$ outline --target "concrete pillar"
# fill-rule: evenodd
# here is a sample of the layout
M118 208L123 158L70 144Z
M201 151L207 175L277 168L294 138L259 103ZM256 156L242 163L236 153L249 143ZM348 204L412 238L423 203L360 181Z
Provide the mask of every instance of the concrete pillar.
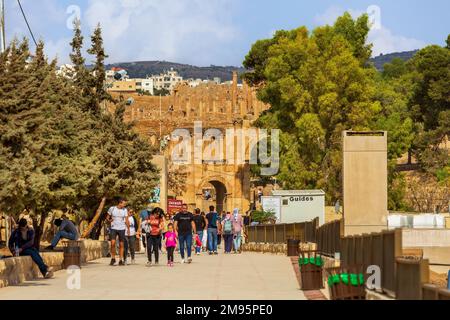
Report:
M387 228L387 217L388 211L387 204L388 200L387 195L387 132L361 132L343 131L343 207L345 226L345 235L353 235L365 233L378 232Z
M168 175L167 160L166 156L154 155L152 161L152 162L160 171L160 180L159 184L160 190L160 201L161 201L159 205L166 213L167 211L167 205L168 183Z

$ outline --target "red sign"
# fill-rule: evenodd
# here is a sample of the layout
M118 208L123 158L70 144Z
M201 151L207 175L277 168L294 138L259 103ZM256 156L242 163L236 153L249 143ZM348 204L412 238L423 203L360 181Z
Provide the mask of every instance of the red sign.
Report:
M183 202L181 200L169 199L168 198L168 203L167 210L169 215L173 215L182 210L183 206Z

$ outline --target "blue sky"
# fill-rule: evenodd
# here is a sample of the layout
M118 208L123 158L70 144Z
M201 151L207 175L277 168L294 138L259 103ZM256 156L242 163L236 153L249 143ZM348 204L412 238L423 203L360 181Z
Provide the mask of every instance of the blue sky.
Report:
M450 31L450 1L446 0L374 0L370 1L360 0L337 1L327 0L147 0L21 0L35 35L45 41L48 55L52 57L57 56L61 63L68 62L69 47L72 31L67 26L79 11L86 38L99 21L103 27L106 49L110 56L109 62L148 60L162 60L199 65L240 65L253 42L262 38L268 38L275 30L290 29L303 25L311 29L319 25L332 23L340 15L347 10L356 16L369 11L374 23L369 39L374 45L374 54L416 49L431 44L443 45ZM13 37L30 36L21 15L16 0L6 0L6 32L9 40Z

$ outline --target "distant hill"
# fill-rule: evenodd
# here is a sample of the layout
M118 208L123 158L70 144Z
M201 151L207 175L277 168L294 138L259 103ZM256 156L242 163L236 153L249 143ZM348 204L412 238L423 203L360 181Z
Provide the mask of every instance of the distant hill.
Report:
M415 50L413 51L409 51L396 53L392 53L378 56L369 60L373 63L377 70L382 71L384 67L384 64L389 63L395 58L399 58L404 60L406 61L411 59L418 51L419 50Z
M162 61L141 61L139 62L133 62L117 63L106 65L107 70L113 67L118 67L126 69L130 78L145 78L148 76L160 74L172 68L177 71L185 79L191 78L198 79L212 79L215 77L219 77L223 81L227 81L232 80L232 72L236 71L240 74L246 70L242 67L226 66L216 66L212 65L208 67L200 67L184 64Z
M244 67L228 66L218 66L212 65L208 67L201 67L185 64L163 61L140 61L136 62L127 62L110 64L106 65L107 70L113 67L118 67L126 69L130 78L146 78L147 76L156 75L168 70L171 68L179 72L182 77L186 79L190 78L211 79L218 76L223 81L227 81L232 80L232 72L236 71L240 74L246 71ZM411 51L387 54L378 56L369 60L373 63L377 70L382 71L384 64L390 62L395 58L400 58L404 60L408 60L412 58L418 50Z

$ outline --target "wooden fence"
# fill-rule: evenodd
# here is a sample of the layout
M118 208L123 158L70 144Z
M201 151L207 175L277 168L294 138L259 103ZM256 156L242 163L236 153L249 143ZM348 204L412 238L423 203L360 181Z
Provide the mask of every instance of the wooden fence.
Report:
M333 256L334 258L335 253L341 252L341 236L343 236L343 229L344 225L343 220L338 220L325 224L318 228L316 232L316 241L318 250L324 255Z
M368 266L376 265L380 267L381 271L381 286L383 291L392 295L395 295L397 283L396 282L396 259L402 255L402 231L398 229L396 230L384 231L380 233L365 234L358 236L350 236L341 238L341 262L344 266L359 265L363 265L366 270Z
M318 217L312 221L303 223L283 224L274 224L251 226L247 227L248 242L263 243L286 243L288 239L299 240L302 242L315 242L316 238L316 232L319 222Z
M354 266L362 266L365 271L370 266L379 266L381 273L381 291L399 299L431 299L446 300L450 299L450 291L423 284L429 281L429 270L428 261L421 258L414 260L404 259L402 247L402 229L397 229L375 233L343 237L344 220L331 222L318 227L318 219L310 222L292 224L264 225L248 227L249 242L272 243L285 243L289 239L299 240L303 242L312 242L317 244L317 249L321 254L334 257L336 253L340 253L341 266L348 268Z

